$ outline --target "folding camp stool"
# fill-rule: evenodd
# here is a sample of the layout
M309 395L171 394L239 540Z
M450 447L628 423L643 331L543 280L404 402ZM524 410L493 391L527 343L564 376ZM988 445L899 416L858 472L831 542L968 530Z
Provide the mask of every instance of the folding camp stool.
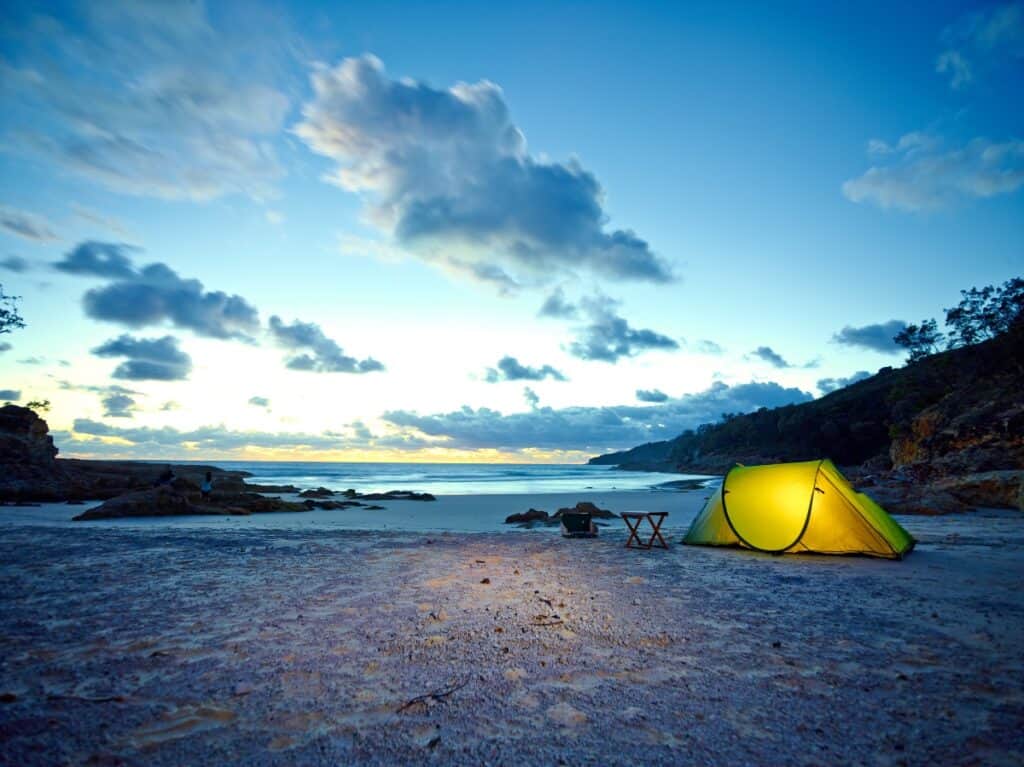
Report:
M669 512L661 512L627 511L620 514L630 531L630 535L626 543L626 548L634 548L651 549L655 544L655 540L660 541L660 547L667 549L667 544L660 532L660 528ZM638 530L641 524L645 518L653 530L646 543L641 541Z

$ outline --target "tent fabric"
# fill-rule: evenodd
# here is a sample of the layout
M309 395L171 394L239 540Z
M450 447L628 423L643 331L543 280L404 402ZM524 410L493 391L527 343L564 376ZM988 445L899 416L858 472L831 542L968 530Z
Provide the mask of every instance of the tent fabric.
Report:
M691 525L682 542L694 545L735 546L773 553L857 554L898 559L911 551L915 541L886 511L867 495L857 492L829 459L813 461L732 468Z

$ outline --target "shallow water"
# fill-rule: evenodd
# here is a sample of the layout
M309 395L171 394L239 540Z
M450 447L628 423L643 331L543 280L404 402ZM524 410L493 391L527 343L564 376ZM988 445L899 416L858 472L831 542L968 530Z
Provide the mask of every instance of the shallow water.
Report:
M383 492L397 489L431 493L435 495L476 495L573 492L583 490L605 491L616 490L646 490L665 482L701 477L697 475L626 471L613 466L595 466L575 464L365 463L319 462L257 462L226 461L215 464L225 469L246 471L252 474L250 481L256 484L293 484L302 488L324 486L333 489L353 488L360 492Z

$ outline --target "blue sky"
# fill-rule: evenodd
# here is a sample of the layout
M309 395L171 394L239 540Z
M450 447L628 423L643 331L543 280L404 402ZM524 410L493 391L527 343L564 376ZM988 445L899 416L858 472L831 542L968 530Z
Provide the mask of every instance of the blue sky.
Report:
M111 3L7 4L0 40L0 285L20 299L29 328L0 337L0 394L15 401L51 399L50 421L64 454L154 457L567 461L677 433L725 413L806 400L903 358L887 339L900 324L942 314L962 289L1017 277L1024 262L1024 7L1023 3L831 4L376 3L341 7L333 3Z

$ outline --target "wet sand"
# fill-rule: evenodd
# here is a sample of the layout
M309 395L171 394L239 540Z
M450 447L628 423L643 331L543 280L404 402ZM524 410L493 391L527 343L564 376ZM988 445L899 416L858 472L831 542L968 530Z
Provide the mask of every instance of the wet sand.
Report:
M772 557L748 552L680 546L674 534L669 551L626 551L624 529L616 524L596 540L566 540L545 532L432 533L213 527L200 529L9 525L0 529L0 763L11 764L602 764L1021 764L1024 756L1024 518L1009 511L938 518L899 518L921 542L905 562L813 556Z

